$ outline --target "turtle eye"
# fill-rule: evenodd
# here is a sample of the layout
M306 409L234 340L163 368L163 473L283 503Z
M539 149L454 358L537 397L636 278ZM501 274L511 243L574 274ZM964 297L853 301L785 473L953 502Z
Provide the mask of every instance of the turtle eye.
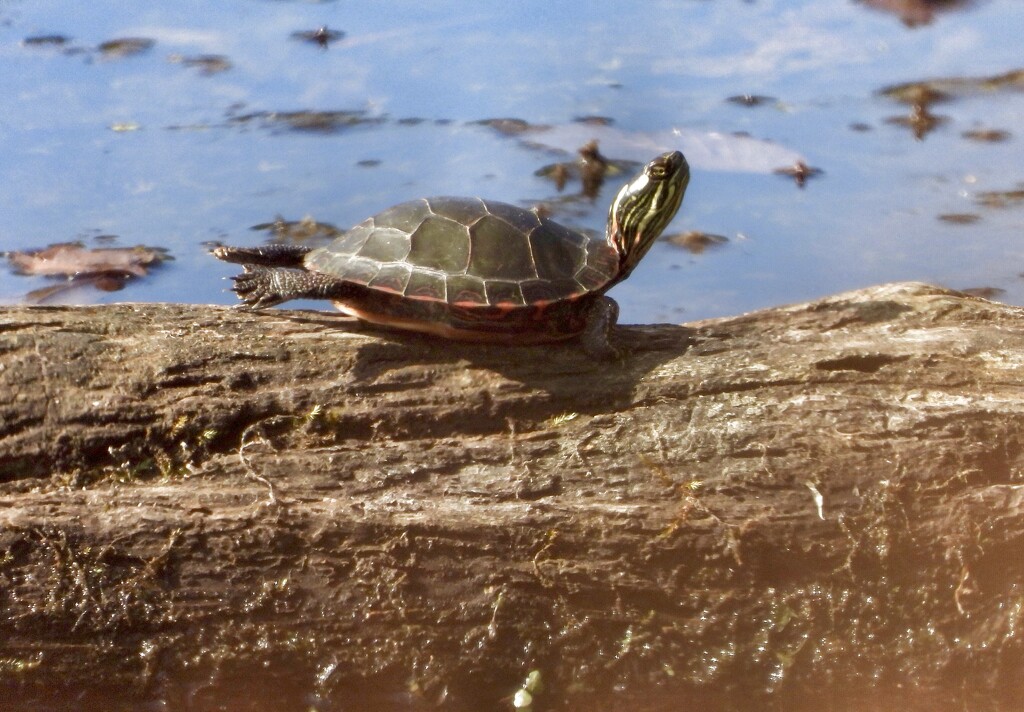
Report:
M663 161L656 161L649 164L647 173L650 178L656 180L663 180L667 174L667 169Z

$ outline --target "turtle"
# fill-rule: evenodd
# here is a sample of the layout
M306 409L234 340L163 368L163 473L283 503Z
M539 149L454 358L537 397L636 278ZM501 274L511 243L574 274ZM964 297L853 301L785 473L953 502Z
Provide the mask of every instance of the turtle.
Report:
M513 345L546 343L578 337L589 356L608 359L617 355L608 338L618 316L618 305L604 293L628 276L675 215L689 183L690 169L682 152L674 151L657 156L620 189L610 207L605 236L590 235L567 228L535 211L488 199L460 197L423 198L395 205L348 230L321 248L286 243L251 247L218 246L211 251L218 259L244 265L244 272L234 277L234 291L247 307L261 309L295 299L328 299L341 311L371 323L432 334L451 339Z

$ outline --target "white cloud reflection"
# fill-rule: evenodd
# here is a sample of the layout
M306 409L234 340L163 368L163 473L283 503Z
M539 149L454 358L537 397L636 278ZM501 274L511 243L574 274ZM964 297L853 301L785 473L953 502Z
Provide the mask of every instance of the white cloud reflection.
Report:
M833 71L840 66L869 61L874 53L873 48L864 42L860 33L850 32L850 26L865 21L861 13L853 14L848 3L810 3L796 9L791 2L778 9L775 3L766 3L757 7L738 9L719 2L708 20L708 26L680 47L686 53L679 56L657 58L653 64L653 72L660 74L676 74L709 77L738 77L777 76L781 74L819 69Z

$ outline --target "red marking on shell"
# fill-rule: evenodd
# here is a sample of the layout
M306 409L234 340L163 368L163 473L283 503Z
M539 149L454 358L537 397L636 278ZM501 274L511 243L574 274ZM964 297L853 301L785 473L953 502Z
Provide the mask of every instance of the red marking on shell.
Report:
M407 297L426 301L437 302L445 302L446 300L436 294L426 289L420 289L422 290L408 291L405 294Z

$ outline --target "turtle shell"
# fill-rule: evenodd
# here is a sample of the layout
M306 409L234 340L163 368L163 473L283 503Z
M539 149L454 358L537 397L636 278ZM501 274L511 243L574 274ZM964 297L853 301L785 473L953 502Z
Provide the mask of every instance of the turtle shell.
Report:
M478 309L528 310L605 291L616 279L619 268L618 255L605 239L579 233L513 205L476 198L437 197L404 202L364 221L328 245L310 252L303 261L308 270L327 274L351 284L365 286L374 292L408 301L442 303L462 311Z

